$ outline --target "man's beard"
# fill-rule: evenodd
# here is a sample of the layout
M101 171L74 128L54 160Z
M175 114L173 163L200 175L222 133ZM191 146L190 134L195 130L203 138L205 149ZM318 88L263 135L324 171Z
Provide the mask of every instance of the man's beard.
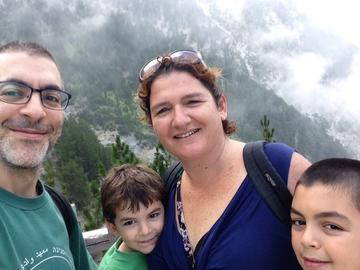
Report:
M40 142L29 140L23 140L15 138L11 138L10 136L5 134L1 135L1 126L0 129L0 161L1 161L14 168L25 169L36 169L40 168L47 154L54 146L59 136L60 136L62 127L59 127L57 134L53 134L53 128L49 125L40 124L38 123L33 125L28 119L24 118L15 119L9 120L3 123L3 127L14 128L33 128L39 130L46 131L49 136L48 141L44 142Z
M40 167L45 158L49 150L50 152L49 142L44 143L40 148L33 142L21 142L21 146L14 147L14 143L11 143L9 138L5 138L0 141L0 156L3 161L12 167L15 167L23 169L36 169Z

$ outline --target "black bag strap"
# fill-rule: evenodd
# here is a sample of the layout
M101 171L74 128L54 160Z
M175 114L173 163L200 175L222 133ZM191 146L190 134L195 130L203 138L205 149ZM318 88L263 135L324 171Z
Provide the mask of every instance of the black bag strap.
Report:
M243 155L246 169L253 183L257 190L276 216L283 222L290 222L290 213L292 198L291 194L281 177L271 163L264 151L264 145L265 141L258 141L245 144Z
M256 141L245 144L243 155L246 170L255 187L275 215L280 221L288 223L290 220L290 213L292 198L291 194L281 177L271 163L264 151L264 145L265 141ZM166 170L163 176L165 183L167 192L169 192L172 185L179 173L183 171L183 168L181 162L176 162Z
M49 194L60 211L63 217L67 230L69 238L72 231L74 227L74 213L70 204L66 198L61 194L57 191L51 187L45 184L44 185L44 186L46 190Z
M177 162L173 164L167 169L162 177L163 180L164 178L165 183L166 191L168 194L173 183L177 177L177 175L183 171L183 167L181 163L182 162Z

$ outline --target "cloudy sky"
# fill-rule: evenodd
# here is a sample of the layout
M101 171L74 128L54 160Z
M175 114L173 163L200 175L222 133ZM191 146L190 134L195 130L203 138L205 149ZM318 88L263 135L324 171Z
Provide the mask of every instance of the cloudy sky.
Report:
M356 0L297 0L296 3L300 10L309 16L315 24L322 27L324 31L331 31L344 38L355 45L360 48L360 31L359 27L360 23L360 18L359 14L360 8L360 1Z
M324 31L330 31L335 32L360 48L360 29L359 31L360 19L359 13L360 7L360 1L356 0L285 0L279 2L293 2L298 7L299 11L303 12L317 25L323 28ZM246 0L217 0L220 7L236 15L240 14L243 6ZM266 2L266 0L255 0L260 1Z
M270 1L284 4L296 9L298 13L302 15L304 19L295 27L290 28L280 23L272 25L269 32L260 34L257 39L266 42L283 39L287 39L291 42L304 36L305 33L312 29L316 29L314 33L321 33L321 37L312 44L317 49L297 52L290 54L284 54L280 51L272 52L268 55L264 55L279 66L284 67L285 80L273 81L269 83L277 94L290 104L295 105L302 113L310 115L320 115L328 119L332 125L329 133L342 141L348 148L353 150L356 157L360 159L360 106L359 102L360 96L360 1L355 0L251 0L265 3ZM246 0L217 0L223 10L236 19L241 18L242 9ZM335 70L338 75L324 83L324 79L330 70ZM334 37L331 43L324 39L323 36ZM351 52L346 50L351 47Z

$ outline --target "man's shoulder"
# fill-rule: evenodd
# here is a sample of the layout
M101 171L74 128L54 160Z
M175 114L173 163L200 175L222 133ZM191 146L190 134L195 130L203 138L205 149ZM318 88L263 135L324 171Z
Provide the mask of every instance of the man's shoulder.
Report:
M59 192L57 191L53 188L48 185L44 184L44 188L46 191L50 196L59 210L64 220L67 230L69 236L69 238L71 234L77 221L75 217L71 206L67 199Z

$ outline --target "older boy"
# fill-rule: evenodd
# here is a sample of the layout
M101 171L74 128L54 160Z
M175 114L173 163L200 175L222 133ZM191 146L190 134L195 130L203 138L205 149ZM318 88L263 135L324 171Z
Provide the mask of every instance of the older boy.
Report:
M153 249L162 230L164 221L164 208L162 204L162 200L165 193L163 183L159 175L151 169L141 165L133 165L127 164L112 169L106 177L101 189L101 198L104 217L108 226L115 235L120 236L116 242L107 252L103 258L99 266L99 270L119 270L123 269L130 270L134 269L138 270L147 269L146 258L145 254L150 253Z
M349 159L327 159L315 163L305 171L304 175L300 179L295 191L291 212L292 226L292 244L298 260L304 270L317 269L346 270L356 270L360 269L360 258L359 254L360 246L360 161Z

